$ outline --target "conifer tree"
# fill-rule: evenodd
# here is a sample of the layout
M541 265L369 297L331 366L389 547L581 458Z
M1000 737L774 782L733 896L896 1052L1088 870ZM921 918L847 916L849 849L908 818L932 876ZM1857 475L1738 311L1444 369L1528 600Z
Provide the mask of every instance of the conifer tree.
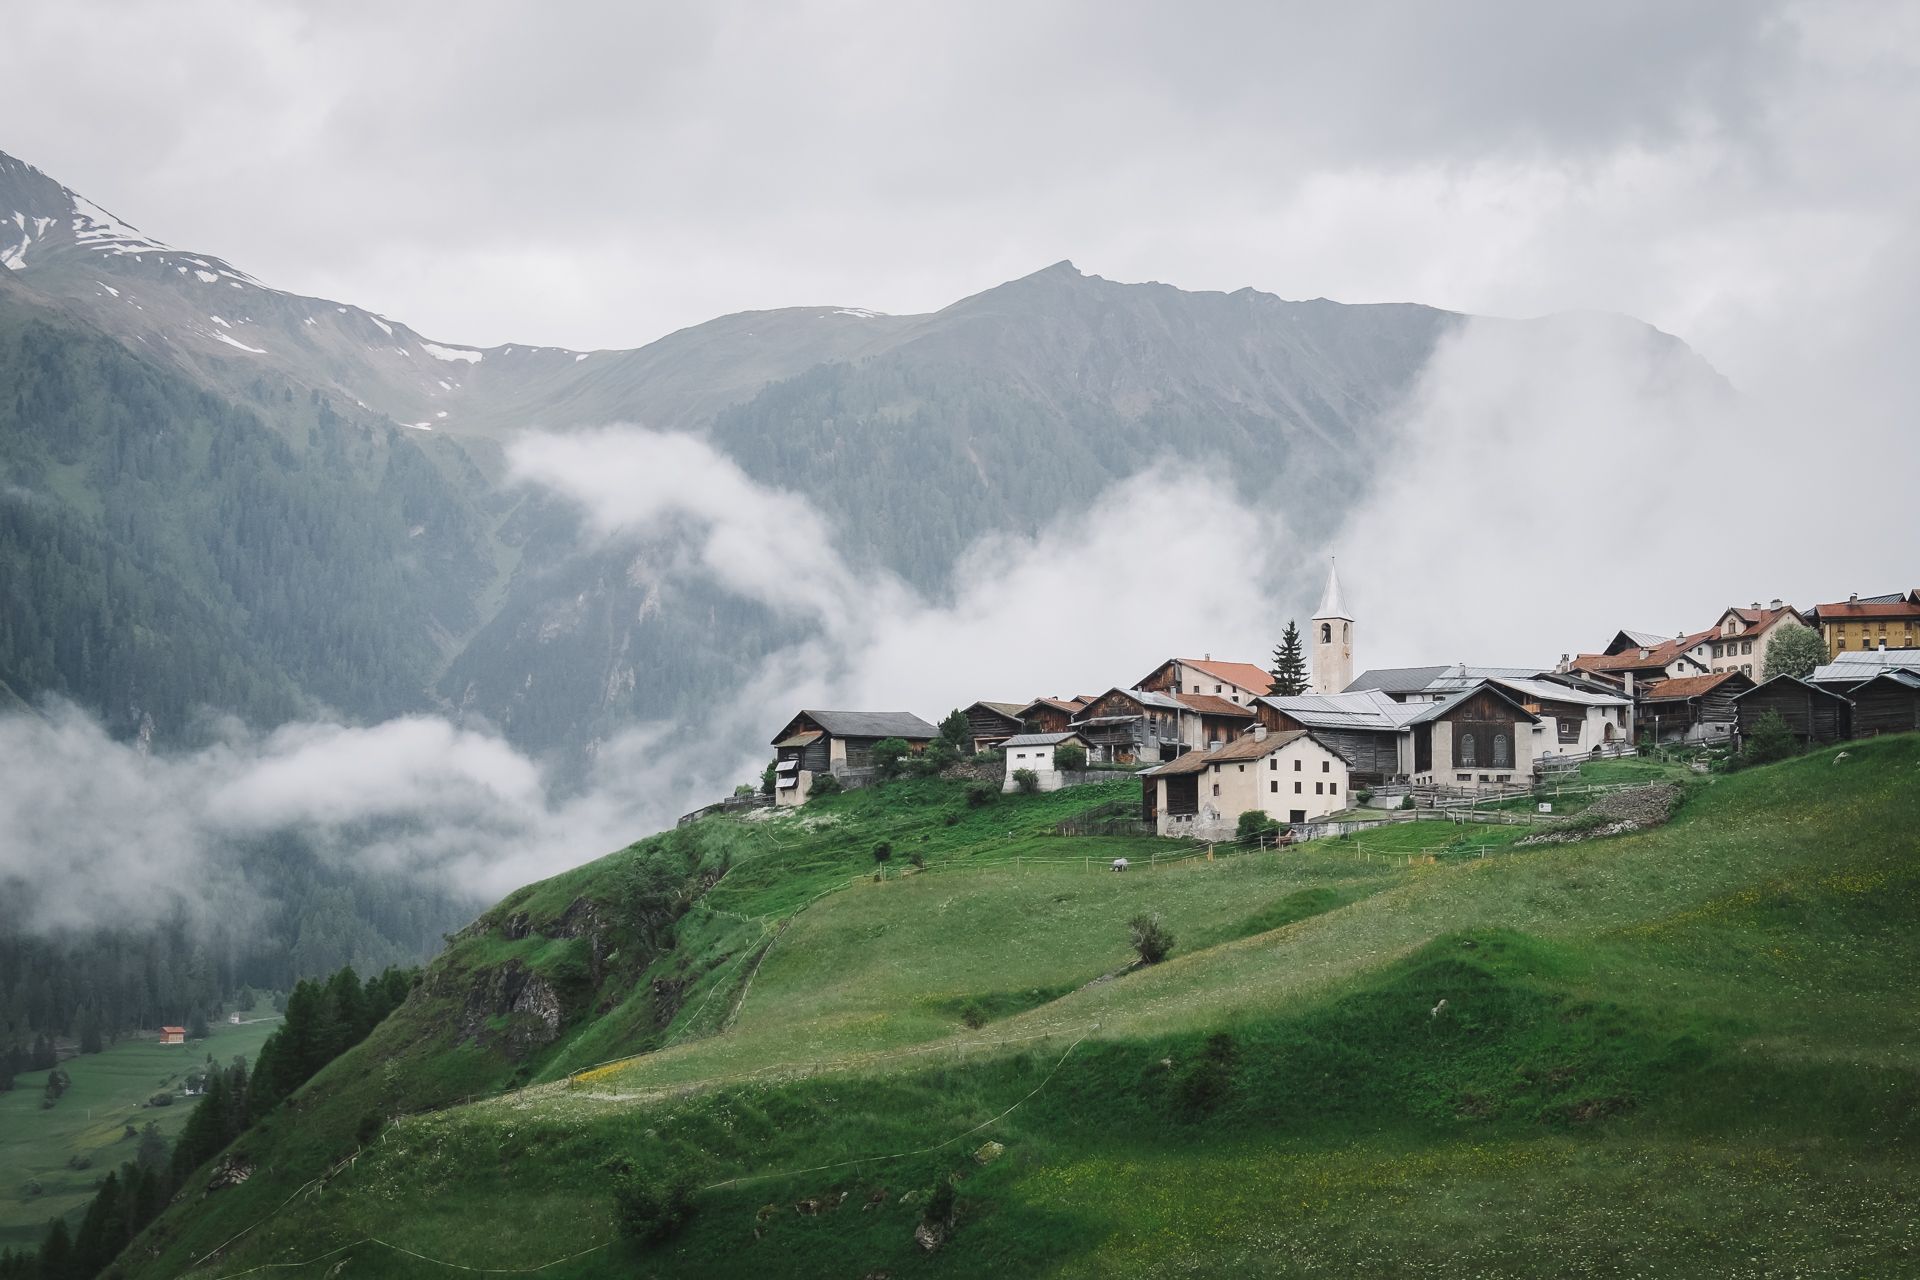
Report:
M1270 696L1283 697L1297 696L1306 692L1308 687L1307 669L1300 634L1294 621L1290 620L1283 634L1282 641L1273 651Z

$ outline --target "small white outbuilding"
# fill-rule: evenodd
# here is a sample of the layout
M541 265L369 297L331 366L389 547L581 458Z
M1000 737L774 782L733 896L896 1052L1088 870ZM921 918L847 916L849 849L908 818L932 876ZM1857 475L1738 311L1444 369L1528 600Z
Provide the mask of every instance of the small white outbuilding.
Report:
M1071 745L1087 752L1091 744L1077 732L1017 734L1002 744L1005 760L1002 792L1012 792L1017 789L1016 772L1022 769L1030 770L1037 776L1040 791L1058 790L1065 782L1056 762L1055 753L1061 747Z

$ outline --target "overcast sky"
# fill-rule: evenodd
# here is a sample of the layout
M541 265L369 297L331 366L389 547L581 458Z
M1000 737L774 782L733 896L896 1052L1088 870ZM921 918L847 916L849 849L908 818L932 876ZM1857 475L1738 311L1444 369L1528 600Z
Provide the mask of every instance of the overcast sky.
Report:
M443 340L628 347L726 311L791 304L857 304L895 312L925 310L1065 257L1105 277L1356 301L1416 300L1478 313L1520 315L1589 308L1626 311L1685 337L1739 383L1765 376L1788 347L1822 340L1822 311L1874 293L1892 269L1912 269L1920 139L1920 7L1911 3L1291 4L559 4L69 0L15 9L0 56L0 144L169 243L223 255L271 284L377 308Z

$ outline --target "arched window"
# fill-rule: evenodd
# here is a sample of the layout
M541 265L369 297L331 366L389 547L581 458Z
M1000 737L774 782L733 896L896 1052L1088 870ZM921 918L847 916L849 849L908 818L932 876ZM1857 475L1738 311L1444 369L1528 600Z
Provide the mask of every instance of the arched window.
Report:
M1323 623L1321 626L1321 643L1331 643L1331 627L1330 623Z
M1350 624L1343 622L1342 632L1343 643L1350 643Z
M1461 734L1460 743L1461 759L1459 763L1463 765L1472 766L1477 764L1475 739L1472 732Z
M1493 766L1498 767L1507 767L1509 763L1509 743L1506 735L1496 733L1493 738Z

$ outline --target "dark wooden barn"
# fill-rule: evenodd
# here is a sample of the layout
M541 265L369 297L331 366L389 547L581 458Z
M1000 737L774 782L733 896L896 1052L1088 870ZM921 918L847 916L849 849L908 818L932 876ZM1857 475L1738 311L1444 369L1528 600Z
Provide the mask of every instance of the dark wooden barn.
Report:
M1852 704L1845 696L1784 675L1767 680L1736 697L1738 731L1743 740L1751 735L1757 722L1769 711L1777 712L1797 738L1804 744L1824 744L1843 740L1852 736Z
M1847 696L1852 704L1852 736L1864 738L1881 734L1920 731L1920 677L1908 671L1890 671L1851 689Z

